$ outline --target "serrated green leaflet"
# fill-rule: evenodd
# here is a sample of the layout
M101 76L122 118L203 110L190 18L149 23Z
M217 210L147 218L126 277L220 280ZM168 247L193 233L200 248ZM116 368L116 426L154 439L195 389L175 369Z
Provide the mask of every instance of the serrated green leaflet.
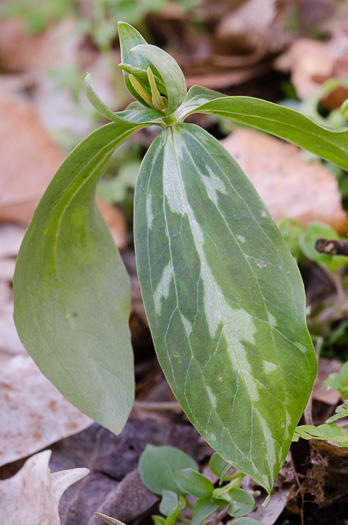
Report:
M127 420L133 401L134 391L133 360L128 323L130 307L130 290L129 279L109 231L94 201L95 186L114 150L137 130L143 128L147 124L135 124L118 119L118 123L111 123L94 132L71 153L54 177L38 207L24 239L19 253L14 281L15 309L15 321L21 340L43 373L49 378L68 400L96 421L116 433L120 432Z
M323 127L296 111L262 100L244 96L229 97L203 87L195 86L190 89L184 102L178 112L178 118L183 119L193 113L207 113L225 118L260 129L287 140L316 154L325 159L335 163L344 169L348 170L348 128L336 129L331 129Z
M285 459L295 427L305 407L316 374L316 358L305 323L304 290L296 264L267 210L251 184L236 163L219 143L203 130L192 124L181 124L163 131L155 140L143 161L136 186L135 207L135 241L138 272L145 306L159 360L173 391L189 418L203 436L220 455L257 481L270 492L276 475Z

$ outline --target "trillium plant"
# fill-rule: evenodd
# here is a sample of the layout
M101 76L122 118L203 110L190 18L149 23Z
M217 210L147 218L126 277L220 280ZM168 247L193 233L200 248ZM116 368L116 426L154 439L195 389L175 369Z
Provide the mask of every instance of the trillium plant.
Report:
M134 401L133 357L128 322L130 307L130 282L121 258L95 202L95 188L116 148L141 129L153 126L161 129L144 158L137 178L134 207L134 238L138 273L144 304L160 365L180 405L194 426L219 455L270 492L289 449L294 431L310 395L317 369L316 357L306 325L304 288L297 266L272 218L254 188L237 163L217 140L197 125L184 122L189 115L201 113L222 117L266 131L307 149L348 170L348 130L329 130L291 109L249 97L230 97L196 85L187 92L185 78L176 61L164 51L147 43L137 31L126 23L119 23L119 30L125 85L136 101L117 114L106 107L93 90L90 77L86 77L86 89L90 102L110 123L95 131L78 145L62 164L38 206L20 249L14 281L15 321L23 343L39 367L68 400L93 419L117 434L123 429Z

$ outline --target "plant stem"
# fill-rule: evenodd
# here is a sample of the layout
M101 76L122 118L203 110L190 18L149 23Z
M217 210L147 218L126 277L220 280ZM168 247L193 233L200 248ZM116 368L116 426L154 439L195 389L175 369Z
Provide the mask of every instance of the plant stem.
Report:
M180 405L175 401L161 402L135 401L133 407L133 408L152 411L178 410L182 410L181 409Z
M318 252L331 255L341 255L348 256L348 242L346 241L334 239L326 239L320 238L316 240L315 248Z
M309 472L312 468L310 446L308 440L301 439L297 442L293 442L291 445L291 454L295 475L299 489L298 501L301 511L301 525L317 525L317 513L318 507L315 501L315 495L309 491L307 486L304 485L304 482L308 476ZM307 423L303 414L298 425L303 425Z

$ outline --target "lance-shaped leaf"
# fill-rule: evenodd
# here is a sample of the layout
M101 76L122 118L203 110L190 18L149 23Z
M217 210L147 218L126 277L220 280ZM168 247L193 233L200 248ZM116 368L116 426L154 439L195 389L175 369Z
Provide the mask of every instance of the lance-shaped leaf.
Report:
M219 143L203 130L192 124L182 124L164 130L155 140L144 159L137 182L135 202L135 240L138 272L145 306L160 363L179 402L194 425L213 448L224 458L270 491L276 475L285 459L295 427L306 405L316 373L316 359L305 321L305 297L301 278L297 266L282 237L254 188L236 163Z
M178 118L182 120L192 113L207 113L236 121L265 131L291 142L312 152L327 160L332 161L344 169L348 170L348 128L330 129L322 126L305 116L291 109L266 101L254 98L240 96L234 97L229 97L203 87L193 86L190 90L184 102L178 112Z
M52 180L35 213L19 252L14 281L15 311L15 322L22 342L41 370L72 404L96 421L116 433L121 431L127 419L132 406L134 393L133 360L128 323L130 304L130 284L125 268L107 227L96 205L94 198L96 182L101 175L113 151L131 135L147 124L135 124L119 119L118 123L111 123L94 132L71 153Z
M130 25L124 22L118 22L118 30L121 52L121 59L122 63L138 68L146 73L147 68L151 66L150 62L144 57L131 52L132 47L146 43L146 41L138 31ZM143 105L148 106L141 96L137 92L132 85L129 79L129 72L124 70L124 82L127 89L135 99L139 101Z

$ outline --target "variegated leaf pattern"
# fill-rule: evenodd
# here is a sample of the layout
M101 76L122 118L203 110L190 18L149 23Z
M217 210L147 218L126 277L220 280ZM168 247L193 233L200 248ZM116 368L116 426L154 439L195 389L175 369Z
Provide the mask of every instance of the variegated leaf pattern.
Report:
M270 215L253 187L236 163L219 143L203 130L192 124L182 124L164 130L155 140L144 159L137 182L135 202L135 239L138 273L145 306L159 360L174 393L190 420L208 442L220 455L257 481L270 492L276 475L285 459L295 427L306 405L316 373L316 358L305 322L305 301L302 281L296 265Z

